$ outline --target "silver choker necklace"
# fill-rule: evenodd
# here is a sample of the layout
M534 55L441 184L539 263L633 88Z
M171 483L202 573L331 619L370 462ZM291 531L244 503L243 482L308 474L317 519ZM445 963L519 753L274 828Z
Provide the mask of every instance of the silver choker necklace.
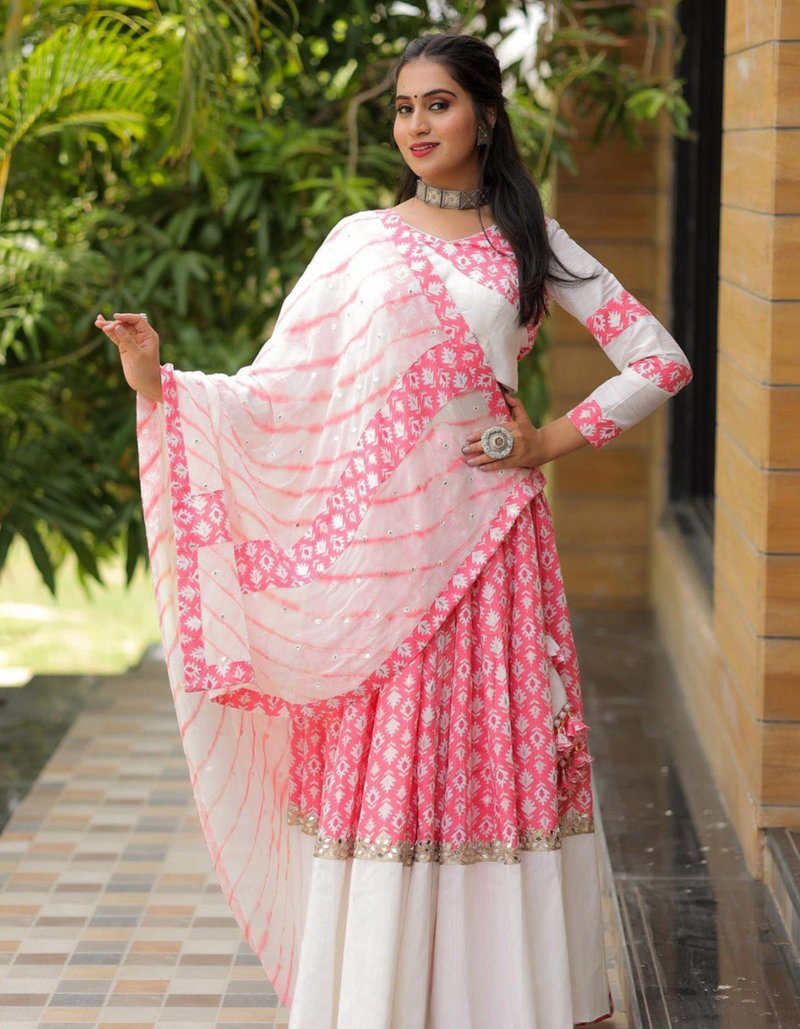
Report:
M415 197L427 205L443 208L463 210L481 207L488 202L488 193L486 189L461 190L440 188L428 185L418 178Z

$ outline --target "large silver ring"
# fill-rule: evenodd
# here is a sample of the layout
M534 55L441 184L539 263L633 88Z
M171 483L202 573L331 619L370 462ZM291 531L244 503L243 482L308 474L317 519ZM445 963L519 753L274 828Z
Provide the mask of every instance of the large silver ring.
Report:
M501 459L509 456L512 452L514 439L512 433L502 425L493 425L482 432L481 437L482 449L486 455L493 459Z
M149 321L148 317L146 313L142 312L138 314L138 316L147 322Z

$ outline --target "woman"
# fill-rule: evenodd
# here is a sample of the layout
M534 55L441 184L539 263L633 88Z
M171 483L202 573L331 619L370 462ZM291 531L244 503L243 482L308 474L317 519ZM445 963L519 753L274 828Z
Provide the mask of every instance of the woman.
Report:
M599 449L684 387L692 375L686 356L661 324L543 210L536 187L523 168L506 112L498 62L490 46L469 36L430 35L411 42L396 69L394 139L407 164L394 208L353 213L335 225L284 303L272 335L252 364L232 376L180 372L159 363L158 337L142 315L122 314L96 322L119 347L126 379L137 392L142 492L155 588L169 673L202 828L229 904L290 1014L290 1029L562 1029L604 1020L614 1011L606 973L588 754L578 666L541 465L587 444ZM530 349L552 298L588 326L619 371L581 403L538 430L515 395L518 359Z

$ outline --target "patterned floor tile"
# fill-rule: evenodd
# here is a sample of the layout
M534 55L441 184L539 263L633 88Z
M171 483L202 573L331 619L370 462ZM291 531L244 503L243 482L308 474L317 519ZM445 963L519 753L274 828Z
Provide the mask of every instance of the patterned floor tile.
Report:
M172 704L161 668L154 666L100 683L0 835L0 1028L9 1029L283 1029L288 1026L288 1016L245 941L225 902L198 827ZM620 1011L602 1029L629 1029ZM615 1003L619 992L615 969L610 966Z

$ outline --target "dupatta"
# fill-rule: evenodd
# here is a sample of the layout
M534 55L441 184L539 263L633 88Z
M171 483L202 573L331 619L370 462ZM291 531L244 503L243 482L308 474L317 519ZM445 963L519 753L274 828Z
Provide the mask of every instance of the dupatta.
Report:
M521 508L545 483L538 467L481 472L465 465L459 451L469 431L509 418L503 394L481 348L407 224L391 211L367 211L344 218L333 228L282 305L273 334L252 363L232 376L162 369L163 406L138 396L138 437L144 510L150 556L156 575L165 574L167 548L176 551L169 586L176 603L181 689L223 695L242 687L271 698L273 712L342 695L367 682L378 686L424 645L477 574Z
M402 218L390 211L365 211L346 217L331 230L282 305L273 333L250 365L231 375L181 371L162 365L163 405L137 394L137 430L143 510L158 614L169 679L201 827L220 883L238 922L286 1006L292 998L307 895L298 857L310 839L287 828L292 713L390 682L425 646L505 536L518 515L546 484L539 467L481 472L464 464L460 451L468 432L510 418L502 391L483 351L418 240Z

